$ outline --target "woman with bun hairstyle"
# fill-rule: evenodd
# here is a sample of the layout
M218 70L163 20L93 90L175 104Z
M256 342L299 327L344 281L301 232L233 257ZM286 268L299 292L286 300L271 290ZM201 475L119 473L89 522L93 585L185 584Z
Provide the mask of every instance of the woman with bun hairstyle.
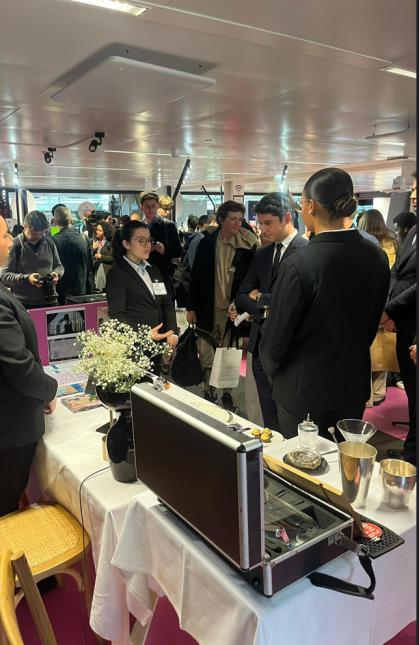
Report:
M376 334L388 291L390 274L387 257L379 247L367 240L354 228L345 228L347 218L352 216L357 207L351 176L340 168L326 168L315 173L305 184L302 195L302 214L307 230L316 233L308 245L298 249L284 262L278 275L273 293L270 313L263 327L260 354L265 371L273 383L273 396L277 406L280 431L287 438L297 435L297 425L309 415L319 427L321 435L328 436L327 429L341 419L352 418L361 419L370 393L370 346Z
M175 308L172 299L167 293L164 283L158 269L147 262L151 248L150 232L144 223L136 221L128 221L122 228L115 231L112 243L112 252L116 265L107 273L106 291L109 308L109 317L128 324L135 328L141 324L149 325L152 329L152 338L156 341L164 341L172 348L176 346L178 338Z

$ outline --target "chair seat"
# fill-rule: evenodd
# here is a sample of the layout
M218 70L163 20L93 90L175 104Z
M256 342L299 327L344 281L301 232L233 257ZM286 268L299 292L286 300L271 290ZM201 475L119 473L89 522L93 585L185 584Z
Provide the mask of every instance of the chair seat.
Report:
M22 511L17 511L0 518L0 551L10 550L14 553L21 551L25 552L33 577L40 579L47 574L49 575L63 566L67 566L80 559L82 553L89 545L89 536L83 530L78 521L59 504L35 504Z

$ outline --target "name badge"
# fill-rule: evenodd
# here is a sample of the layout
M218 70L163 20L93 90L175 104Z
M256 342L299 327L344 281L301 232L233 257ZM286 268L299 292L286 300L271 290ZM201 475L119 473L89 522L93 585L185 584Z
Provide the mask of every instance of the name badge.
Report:
M156 282L152 284L153 288L153 292L155 296L158 296L167 295L165 284L161 282Z

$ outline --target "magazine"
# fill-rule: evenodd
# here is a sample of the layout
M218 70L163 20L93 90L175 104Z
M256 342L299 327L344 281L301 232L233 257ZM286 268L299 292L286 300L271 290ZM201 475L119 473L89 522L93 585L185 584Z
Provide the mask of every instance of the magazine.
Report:
M72 412L76 413L88 410L91 410L101 406L101 402L96 398L92 397L86 393L82 395L74 396L61 399L61 403Z
M63 384L58 386L56 397L60 397L67 396L77 394L85 394L85 383L72 383L70 384Z

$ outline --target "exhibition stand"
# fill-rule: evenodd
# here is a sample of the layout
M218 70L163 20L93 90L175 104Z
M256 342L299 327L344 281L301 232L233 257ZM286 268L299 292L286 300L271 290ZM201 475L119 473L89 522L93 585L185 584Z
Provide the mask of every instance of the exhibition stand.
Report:
M97 331L101 323L108 319L108 304L106 300L79 304L30 309L29 313L35 325L38 341L38 349L41 362L44 366L56 361L75 359L79 356L80 348L76 340L76 335L83 331L92 330Z
M393 510L382 504L378 482L378 464L375 468L366 507L361 509L362 514L392 529L405 540L404 544L374 561L377 584L373 601L353 597L314 587L305 577L268 599L255 591L236 571L180 520L159 504L157 498L140 481L124 484L115 481L102 456L102 435L95 430L109 419L109 411L102 407L75 413L63 405L61 398L54 415L46 417L46 433L38 447L33 466L29 489L31 502L46 494L57 500L82 522L90 536L96 572L96 582L90 622L96 633L118 645L129 644L129 611L144 624L152 618L153 605L150 587L167 596L178 614L180 625L202 645L277 645L281 643L321 643L327 645L382 645L415 618L415 579L416 497L412 496L408 509ZM365 576L355 555L348 552L322 567L322 571L359 584L365 584ZM220 419L227 412L172 384L169 394ZM264 448L266 453L279 458L295 446L296 438L284 442L279 434ZM320 479L340 488L337 452L332 452L326 456L330 469ZM322 438L322 452L335 449L333 443ZM246 425L247 421L235 416L227 422Z

